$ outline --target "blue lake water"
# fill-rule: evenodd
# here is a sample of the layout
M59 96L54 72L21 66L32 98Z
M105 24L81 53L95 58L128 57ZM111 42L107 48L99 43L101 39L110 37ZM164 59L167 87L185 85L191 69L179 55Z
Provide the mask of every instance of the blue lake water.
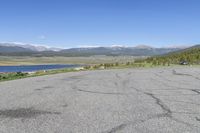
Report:
M0 66L0 72L31 72L43 70L50 70L55 69L70 68L74 68L80 66L78 65L70 65L66 64L68 65L58 64L54 64L56 65L26 65L22 66L24 65L20 66Z

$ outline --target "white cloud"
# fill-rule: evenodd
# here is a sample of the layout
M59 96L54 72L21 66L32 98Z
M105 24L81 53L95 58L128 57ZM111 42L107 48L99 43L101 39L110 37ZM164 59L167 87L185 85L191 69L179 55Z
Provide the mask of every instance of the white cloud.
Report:
M44 35L41 35L37 38L44 40L42 39L46 39L46 36Z
M128 47L125 45L111 45L111 47Z
M187 48L193 46L188 44L180 45L170 44L172 45L168 45L163 48Z
M85 48L92 48L101 47L97 45L80 45L76 47Z

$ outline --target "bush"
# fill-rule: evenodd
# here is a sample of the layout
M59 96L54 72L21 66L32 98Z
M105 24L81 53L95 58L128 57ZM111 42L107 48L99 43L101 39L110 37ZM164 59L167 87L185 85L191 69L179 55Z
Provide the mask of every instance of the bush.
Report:
M84 69L90 69L90 66L84 66Z

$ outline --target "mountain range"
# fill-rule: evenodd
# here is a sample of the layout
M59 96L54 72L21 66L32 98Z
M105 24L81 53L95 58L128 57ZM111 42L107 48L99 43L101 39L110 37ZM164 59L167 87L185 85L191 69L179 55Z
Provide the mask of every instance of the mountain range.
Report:
M19 49L17 50L23 51L35 51L39 52L44 51L58 51L62 50L59 48L55 48L44 46L43 46L27 44L11 43L0 43L0 47L3 48L3 47L6 48L13 49L10 51L13 51L18 52L14 50L16 50ZM8 50L6 50L4 51L0 49L1 50L0 52L7 52L11 50L6 51ZM20 49L21 47L21 50Z
M65 49L55 48L51 48L43 46L38 46L27 44L8 43L0 43L0 55L11 56L70 56L68 57L77 56L89 56L98 55L117 56L121 55L138 56L145 56L160 55L165 54L176 51L182 50L186 47L177 47L161 48L157 48L146 45L140 45L133 47L114 46L110 47L91 47L75 48Z

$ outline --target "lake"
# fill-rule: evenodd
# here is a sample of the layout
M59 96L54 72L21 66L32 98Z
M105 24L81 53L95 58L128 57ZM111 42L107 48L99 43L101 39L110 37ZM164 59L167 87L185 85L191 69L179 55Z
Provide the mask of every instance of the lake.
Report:
M50 70L55 69L70 68L74 68L79 66L81 65L72 65L66 64L68 65L60 64L55 64L53 65L29 65L13 66L0 66L0 72L31 72L43 70Z

